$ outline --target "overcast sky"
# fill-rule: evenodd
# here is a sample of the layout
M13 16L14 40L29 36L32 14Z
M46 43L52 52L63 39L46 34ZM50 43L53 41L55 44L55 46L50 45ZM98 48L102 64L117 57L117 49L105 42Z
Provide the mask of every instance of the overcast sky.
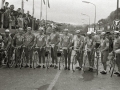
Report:
M94 21L94 13L95 9L93 5L92 4L88 4L81 2L84 0L49 0L51 9L48 9L48 19L51 20L58 22L65 23L75 24L77 25L85 23L85 24L88 23L88 18L85 16L81 15L81 13L82 13L86 14L90 16L91 22L92 24ZM88 1L95 4L97 8L97 21L103 18L106 18L110 13L116 9L117 1L118 0L86 0L84 1ZM35 0L35 17L38 18L40 17L40 7L41 3L40 1L42 0ZM34 0L28 0L28 2L25 1L27 0L24 0L24 6L25 4L24 8L26 13L28 9L32 15L32 1ZM15 9L18 9L16 8L21 7L21 1L23 0L5 0L7 1L11 4L14 4L15 5ZM43 5L43 17L41 18L45 19L46 12L45 11L45 5ZM84 19L86 20L81 20Z

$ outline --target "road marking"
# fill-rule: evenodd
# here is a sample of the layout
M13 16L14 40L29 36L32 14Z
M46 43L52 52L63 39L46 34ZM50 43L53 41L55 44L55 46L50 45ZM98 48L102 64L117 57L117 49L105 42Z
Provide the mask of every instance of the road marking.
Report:
M58 71L55 77L47 89L48 90L52 90L56 83L62 71L61 69L60 71Z

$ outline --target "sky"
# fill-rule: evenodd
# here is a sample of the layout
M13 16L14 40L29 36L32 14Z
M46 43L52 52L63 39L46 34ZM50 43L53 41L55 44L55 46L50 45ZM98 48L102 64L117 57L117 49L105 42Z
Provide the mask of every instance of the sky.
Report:
M76 25L87 24L89 23L89 18L87 16L81 15L81 13L86 14L89 16L90 16L90 23L94 23L95 12L95 8L94 5L81 2L84 1L88 1L95 4L96 6L96 22L101 19L107 18L110 14L111 12L115 10L117 6L116 7L117 3L117 0L49 0L50 4L50 8L48 8L48 20L51 20L57 22L63 23L67 23ZM24 1L24 6L25 12L30 11L30 14L32 14L33 2L33 0L28 0L28 2L25 0ZM40 14L41 0L34 0L35 2L35 17L39 19L40 18ZM11 4L9 5L14 4L15 6L15 10L20 7L21 7L21 1L23 0L5 0L7 1ZM43 12L42 19L45 19L46 17L46 7L43 3Z

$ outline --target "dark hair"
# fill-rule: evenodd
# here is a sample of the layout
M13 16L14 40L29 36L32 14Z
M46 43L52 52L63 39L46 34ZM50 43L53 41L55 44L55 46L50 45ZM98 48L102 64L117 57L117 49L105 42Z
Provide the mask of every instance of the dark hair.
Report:
M10 4L7 2L5 2L5 4Z

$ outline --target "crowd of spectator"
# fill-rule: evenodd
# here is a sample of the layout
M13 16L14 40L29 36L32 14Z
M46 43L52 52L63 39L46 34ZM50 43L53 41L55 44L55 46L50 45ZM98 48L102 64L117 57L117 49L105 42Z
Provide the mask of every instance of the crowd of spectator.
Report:
M7 28L11 29L24 28L24 30L28 29L26 28L29 27L33 28L33 30L38 30L40 23L39 19L34 18L32 15L31 16L28 10L27 13L24 13L24 10L20 9L22 8L18 8L17 10L15 10L15 6L13 5L9 5L9 2L5 2L5 4L0 10L0 28L2 28L9 29Z

